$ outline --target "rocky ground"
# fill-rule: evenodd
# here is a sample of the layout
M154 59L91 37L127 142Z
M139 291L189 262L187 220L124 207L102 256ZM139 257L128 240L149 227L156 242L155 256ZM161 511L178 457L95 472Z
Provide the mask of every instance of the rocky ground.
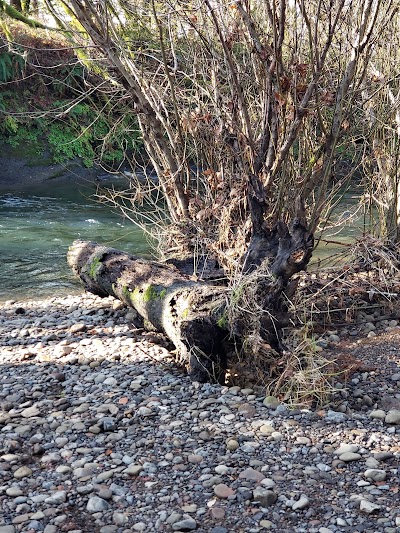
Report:
M7 302L0 307L0 533L69 532L106 533L194 531L216 533L255 533L260 531L325 533L334 532L394 533L400 531L400 369L399 365L400 331L395 321L379 323L367 318L361 329L323 334L319 342L331 357L356 361L354 372L335 384L337 393L331 406L321 409L292 409L273 401L265 401L265 392L259 387L244 388L192 383L173 363L172 357L157 335L138 329L134 313L112 300L80 295L33 302Z

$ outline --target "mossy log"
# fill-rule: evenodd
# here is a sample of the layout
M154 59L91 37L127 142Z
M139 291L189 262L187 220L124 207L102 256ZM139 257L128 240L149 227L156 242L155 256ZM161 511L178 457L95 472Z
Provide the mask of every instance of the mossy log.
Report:
M164 332L177 348L177 356L180 362L187 366L189 374L193 380L202 382L209 381L223 382L226 369L226 348L223 343L228 334L224 327L223 319L227 288L204 282L195 281L172 265L168 265L146 260L118 250L98 245L97 243L77 240L71 246L68 253L68 262L75 274L79 276L87 291L103 297L111 295L137 310L140 315L159 331Z
M250 242L248 252L243 260L243 273L241 286L231 289L211 281L200 281L189 275L187 262L171 264L160 263L143 259L121 251L99 245L93 242L75 241L69 249L68 261L75 274L79 276L86 290L103 297L112 295L132 307L157 330L166 334L176 347L178 361L186 366L192 379L199 381L217 381L223 383L227 366L227 356L233 345L248 344L249 339L259 339L263 343L279 351L282 347L280 343L279 330L287 322L286 302L297 287L296 280L291 280L293 274L305 268L312 254L313 239L299 219L295 219L289 228L283 223L278 223L271 229L261 228ZM212 278L218 270L218 265L214 265L210 272ZM236 314L231 311L236 304Z

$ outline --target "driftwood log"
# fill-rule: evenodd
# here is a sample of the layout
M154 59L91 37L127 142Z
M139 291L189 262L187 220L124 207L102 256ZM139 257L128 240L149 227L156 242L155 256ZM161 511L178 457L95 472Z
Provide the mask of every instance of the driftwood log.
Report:
M71 246L68 253L68 264L83 283L86 290L102 297L111 295L137 310L143 319L168 337L177 348L177 360L186 366L191 379L202 382L209 381L224 382L227 365L227 355L232 349L232 335L237 346L251 331L246 330L246 321L240 316L235 323L229 323L227 311L232 292L227 286L216 284L212 280L198 281L188 274L187 263L167 264L146 260L118 250L102 246L97 243L77 240ZM280 348L279 329L285 318L284 294L294 290L295 284L290 282L292 275L304 269L312 255L313 239L300 222L296 219L289 228L282 223L251 241L248 254L243 260L244 273L258 286L252 293L257 300L257 309L266 310L260 317L261 327L259 333L264 341L276 349ZM267 264L271 277L267 280L263 272L257 278L257 271Z
M111 295L137 310L140 315L154 327L165 334L174 344L177 350L178 361L186 365L192 379L201 382L213 380L223 382L226 368L226 348L222 345L228 333L220 324L226 302L226 288L205 282L195 281L172 265L168 265L142 259L121 251L101 246L96 243L77 240L73 243L68 252L68 261L71 268L80 278L86 290L99 296L104 297Z

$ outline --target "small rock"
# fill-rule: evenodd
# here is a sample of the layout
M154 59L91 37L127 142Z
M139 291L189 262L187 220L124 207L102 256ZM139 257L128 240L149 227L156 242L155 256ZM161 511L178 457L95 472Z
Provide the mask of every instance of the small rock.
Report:
M236 440L232 439L228 440L226 445L228 450L233 451L237 450L239 448L239 444Z
M400 424L400 410L395 409L391 409L387 414L385 418L385 423L390 424Z
M246 403L241 405L240 405L238 409L238 413L239 413L246 418L253 418L256 412L256 408L252 405L248 403Z
M197 522L192 518L189 518L176 522L172 525L173 530L178 531L191 531L196 529L197 527Z
M133 525L133 529L136 531L145 531L146 527L146 524L143 522L139 522Z
M210 512L213 518L216 519L221 520L225 518L226 513L224 508L216 506L212 507Z
M367 514L371 514L379 511L381 508L380 506L369 501L364 499L363 498L360 502L360 511Z
M220 484L214 486L214 493L218 498L222 499L226 499L234 495L235 491L231 488L225 484L220 483Z
M367 479L371 479L375 481L382 481L386 479L386 471L379 469L369 469L364 472L364 475Z
M123 469L123 473L134 476L138 475L143 469L143 467L142 465L134 464L130 464L124 471Z
M335 423L339 423L344 422L347 418L347 416L343 413L335 411L329 410L328 411L325 417L325 421Z
M260 527L264 528L265 529L270 529L275 528L275 524L269 520L261 520L259 523Z
M92 496L94 497L89 498L86 508L87 511L91 513L95 513L104 511L109 509L110 505L109 506L108 502L97 496Z
M386 412L383 410L377 409L379 410L374 410L369 413L370 418L379 419L384 419L386 415Z
M361 459L361 455L357 453L349 452L345 452L339 456L339 459L344 462L348 462L355 461Z
M119 512L114 512L113 515L113 521L115 525L120 526L124 526L128 521L128 517L126 514Z
M18 479L30 476L33 472L30 468L26 466L23 466L19 468L14 472L14 477Z
M299 500L295 502L292 506L292 510L301 510L305 508L309 505L310 502L308 497L306 495L302 494L299 499Z
M239 478L241 479L245 479L251 481L255 481L259 482L263 480L266 476L264 474L252 468L247 468L239 474Z
M21 416L25 418L35 417L39 415L40 413L40 411L37 406L32 406L25 409L21 412Z
M276 397L272 396L267 396L263 401L264 406L268 407L266 408L276 409L280 403L280 402Z
M261 504L262 507L269 507L273 505L277 500L278 497L277 494L270 490L266 489L262 487L257 487L253 492L253 499Z
M70 333L76 333L84 331L87 329L86 325L83 323L76 323L78 324L73 324L69 329Z
M200 455L195 454L192 454L188 455L188 462L193 464L197 464L202 462L203 461L203 457Z
M342 455L342 454L350 452L350 453L354 453L358 452L359 448L359 446L352 444L343 444L337 449L336 449L334 453L337 455Z

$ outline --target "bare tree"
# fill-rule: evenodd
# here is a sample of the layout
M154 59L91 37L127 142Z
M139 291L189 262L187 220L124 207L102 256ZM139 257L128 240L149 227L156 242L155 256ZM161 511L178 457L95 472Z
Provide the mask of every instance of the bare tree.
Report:
M371 57L380 44L379 35L393 20L397 2L378 0L294 0L235 1L211 0L150 2L146 12L136 2L125 0L86 2L82 0L47 1L52 12L79 45L88 45L87 54L110 80L116 97L125 99L136 112L147 156L157 174L158 182L133 180L130 192L111 197L133 220L140 221L145 217L156 218L157 228L162 228L159 249L161 256L190 257L199 274L199 264L207 270L201 258L219 262L233 287L241 283L241 305L235 305L235 313L228 313L230 330L250 339L253 351L278 328L271 316L277 316L284 307L281 295L289 296L295 285L289 283L292 276L307 266L313 251L313 235L329 198L336 195L345 180L335 176L335 171L347 146L353 143ZM155 209L144 213L137 206L147 200ZM265 320L253 319L254 314L264 316ZM166 202L160 212L160 201Z

